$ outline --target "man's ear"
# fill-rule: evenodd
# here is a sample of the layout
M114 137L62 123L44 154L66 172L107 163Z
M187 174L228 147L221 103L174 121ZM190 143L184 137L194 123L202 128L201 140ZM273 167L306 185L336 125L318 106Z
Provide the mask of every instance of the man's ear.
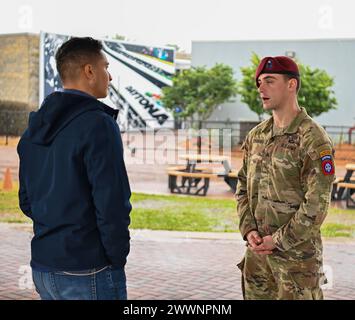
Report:
M88 80L92 80L94 77L93 66L91 64L87 64L85 65L84 66L84 72L85 76Z
M297 87L298 83L297 79L293 78L292 77L289 81L289 88L291 89L295 89L296 93L297 91Z

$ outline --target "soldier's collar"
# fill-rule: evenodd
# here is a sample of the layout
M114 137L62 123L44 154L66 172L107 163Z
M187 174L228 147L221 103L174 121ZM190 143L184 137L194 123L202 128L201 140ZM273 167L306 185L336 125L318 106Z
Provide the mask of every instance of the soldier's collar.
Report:
M292 134L297 132L299 127L301 123L308 115L305 108L303 107L301 107L301 111L295 118L284 132L284 134ZM273 117L270 117L267 121L263 130L267 131L272 132L272 131L274 120L273 122ZM271 132L271 137L272 135L272 133Z
M303 107L301 107L301 112L299 112L299 113L291 123L285 132L286 133L291 133L289 134L295 133L297 132L299 127L301 123L308 115L305 108Z

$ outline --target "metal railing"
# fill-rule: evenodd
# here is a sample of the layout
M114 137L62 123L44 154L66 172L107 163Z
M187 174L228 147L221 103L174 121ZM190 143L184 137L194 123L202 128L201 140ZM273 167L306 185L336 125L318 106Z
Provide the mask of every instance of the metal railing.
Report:
M180 121L176 120L167 120L163 125L174 130L195 129L195 130L204 129L210 130L215 129L220 129L221 134L223 134L223 129L229 129L232 143L232 146L240 145L243 141L246 135L258 122L254 121L247 122L245 121L215 121L209 120L205 121L189 120ZM6 143L9 136L19 136L23 134L28 124L29 111L23 110L5 110L0 110L0 135L7 137L6 138ZM355 127L338 125L326 125L328 126L323 126L333 141L335 145L350 144L355 143ZM133 133L138 131L147 132L144 128L133 128L131 127L126 130L121 130L126 133ZM145 120L148 127L152 126L151 119ZM154 132L162 128L150 130Z
M323 126L324 128L335 144L352 144L355 140L355 127L347 126L326 125L328 126Z

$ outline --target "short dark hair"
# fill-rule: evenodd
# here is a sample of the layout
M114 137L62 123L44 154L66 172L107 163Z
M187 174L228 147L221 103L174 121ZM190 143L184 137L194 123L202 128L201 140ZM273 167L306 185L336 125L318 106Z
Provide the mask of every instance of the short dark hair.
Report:
M73 37L61 45L57 51L55 56L57 69L60 77L62 81L75 78L77 72L80 67L84 65L93 61L93 59L97 59L100 55L103 47L101 41L94 39L90 37Z
M288 74L284 74L284 77L287 79L285 80L296 79L297 81L296 93L298 93L300 89L301 85L301 81L299 76Z

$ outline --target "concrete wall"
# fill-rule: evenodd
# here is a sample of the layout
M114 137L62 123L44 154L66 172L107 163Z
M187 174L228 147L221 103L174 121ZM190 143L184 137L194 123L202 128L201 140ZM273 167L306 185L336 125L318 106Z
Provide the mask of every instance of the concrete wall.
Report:
M285 55L286 51L294 51L298 60L305 64L315 67L323 69L331 76L335 78L334 92L338 102L338 108L320 116L315 119L323 125L346 125L350 126L355 124L355 103L353 94L355 86L353 79L355 72L355 39L338 40L326 40L255 41L194 41L192 44L192 66L199 66L204 65L211 67L217 63L224 63L234 67L236 80L241 78L240 67L250 65L250 58L253 51L262 57L267 56ZM237 99L234 102L225 104L216 110L211 116L211 120L224 120L228 119L232 121L247 120L258 120L256 114L250 111L248 107Z

